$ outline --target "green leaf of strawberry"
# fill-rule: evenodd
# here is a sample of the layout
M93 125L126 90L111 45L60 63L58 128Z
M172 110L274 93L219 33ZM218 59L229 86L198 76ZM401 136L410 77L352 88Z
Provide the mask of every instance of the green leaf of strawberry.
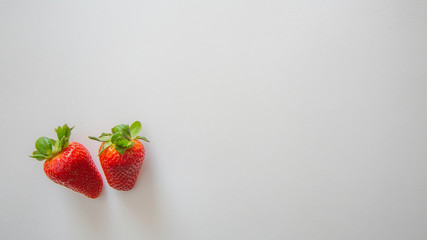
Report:
M119 132L115 133L111 136L111 142L114 143L117 139L121 137L123 135Z
M54 157L60 153L63 149L67 147L69 143L69 139L71 132L72 128L74 127L70 128L65 124L64 123L63 127L59 127L55 130L57 134L58 140L50 139L51 138L42 137L38 138L36 142L35 143L35 147L37 151L34 151L32 156L29 157L31 157L41 161L45 159L50 159Z
M89 137L90 139L102 142L107 142L111 140L111 137L107 136L100 136L99 138L95 137Z
M39 140L38 138L35 144L35 148L38 149L36 150L42 154L46 155L50 155L52 152L52 146L51 142L48 138L44 137L40 137Z
M118 151L116 152L119 152L122 156L126 150L126 148L115 145L117 146L114 148Z
M113 133L123 132L121 131L127 127L125 126L129 127L127 125L123 124L119 124L112 128L112 133L115 134Z
M128 140L122 137L118 137L113 143L118 146L125 148L126 148L129 142Z
M135 121L130 127L130 132L132 137L136 137L141 130L141 123L139 121Z
M139 139L149 142L146 138L138 135L141 129L141 124L139 121L135 121L131 126L125 124L121 124L117 125L111 129L111 133L103 133L98 137L89 136L90 139L102 142L104 143L98 155L102 153L105 149L112 145L113 145L116 150L122 155L127 149L131 148L134 144L134 139Z
M150 142L149 140L142 136L137 136L134 138L138 139L145 140L143 141Z
M99 152L101 153L107 148L112 145L112 142L107 142L103 144L101 150Z
M36 159L40 161L41 161L47 158L47 155L42 154L37 151L34 151L32 156L29 156Z

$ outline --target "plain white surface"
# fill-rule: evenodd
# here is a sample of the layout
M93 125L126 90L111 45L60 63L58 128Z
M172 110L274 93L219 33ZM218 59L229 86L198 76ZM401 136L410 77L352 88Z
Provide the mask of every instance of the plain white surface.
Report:
M23 1L1 0L0 5L0 64L1 152L0 239L160 239L164 240L271 239L315 240L370 239L376 240L427 239L427 2L414 0L294 1L269 0L265 1L222 0L212 1ZM54 136L53 128L64 123L75 125L71 140L82 142L95 157L99 145L86 137L108 130L117 123L128 123L139 119L143 124L143 134L152 141L146 145L147 156L141 178L133 191L118 192L106 186L100 198L91 200L49 181L43 173L42 163L27 157L33 151L35 139L40 136Z

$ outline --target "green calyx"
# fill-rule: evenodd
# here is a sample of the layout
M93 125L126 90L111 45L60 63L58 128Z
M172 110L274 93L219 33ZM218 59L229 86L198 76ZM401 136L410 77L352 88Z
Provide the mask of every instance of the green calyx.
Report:
M117 151L122 155L127 149L132 148L134 144L133 140L138 139L145 140L143 141L150 142L146 138L138 135L141 130L141 124L139 121L135 121L131 126L123 124L118 125L112 128L112 133L103 133L98 137L89 136L90 139L95 140L100 142L104 142L104 143L98 155L102 153L105 149L113 145Z
M51 139L46 137L41 137L37 139L35 143L35 147L37 151L34 151L30 157L34 158L40 161L47 159L51 159L60 153L69 145L69 139L71 132L71 130L75 127L69 128L66 123L62 127L58 126L55 130L57 134L58 140Z

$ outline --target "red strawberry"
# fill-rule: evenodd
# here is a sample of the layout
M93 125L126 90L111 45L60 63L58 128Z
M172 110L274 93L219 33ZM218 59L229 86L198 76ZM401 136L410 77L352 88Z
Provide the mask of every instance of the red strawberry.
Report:
M139 121L135 121L131 126L123 124L118 125L113 128L111 133L102 133L100 137L88 137L91 139L103 142L99 150L99 159L108 183L113 188L117 190L127 191L132 189L137 181L140 170L141 170L145 154L145 150L143 144L137 139L140 139L149 142L146 138L138 135L141 129L141 124Z
M44 170L47 177L56 183L64 186L74 191L85 195L90 198L96 198L101 194L103 186L102 178L93 161L89 152L82 144L75 142L68 143L72 128L69 128L66 124L62 127L58 127L55 131L57 132L58 140L51 139L44 137L40 137L36 142L35 146L38 151L34 151L32 157L40 161L45 160L44 165Z

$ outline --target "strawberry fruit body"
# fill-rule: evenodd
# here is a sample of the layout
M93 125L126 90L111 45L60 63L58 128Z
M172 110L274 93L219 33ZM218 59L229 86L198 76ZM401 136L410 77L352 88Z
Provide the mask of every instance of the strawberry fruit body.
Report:
M62 127L58 127L55 131L57 131L58 141L44 137L39 138L36 142L36 147L37 151L34 151L32 157L42 161L46 159L44 163L44 171L47 177L54 182L86 196L90 198L96 198L101 194L103 186L103 180L93 161L89 152L82 144L75 142L69 143L69 139L72 128L69 128L66 124Z
M99 151L99 159L108 183L113 188L117 190L126 191L130 190L134 187L139 175L145 156L145 149L142 143L137 139L139 139L149 142L146 138L138 135L141 129L141 123L138 120L129 127L129 125L121 124L116 126L112 129L112 133L102 133L100 137L90 137L88 138L102 142Z

